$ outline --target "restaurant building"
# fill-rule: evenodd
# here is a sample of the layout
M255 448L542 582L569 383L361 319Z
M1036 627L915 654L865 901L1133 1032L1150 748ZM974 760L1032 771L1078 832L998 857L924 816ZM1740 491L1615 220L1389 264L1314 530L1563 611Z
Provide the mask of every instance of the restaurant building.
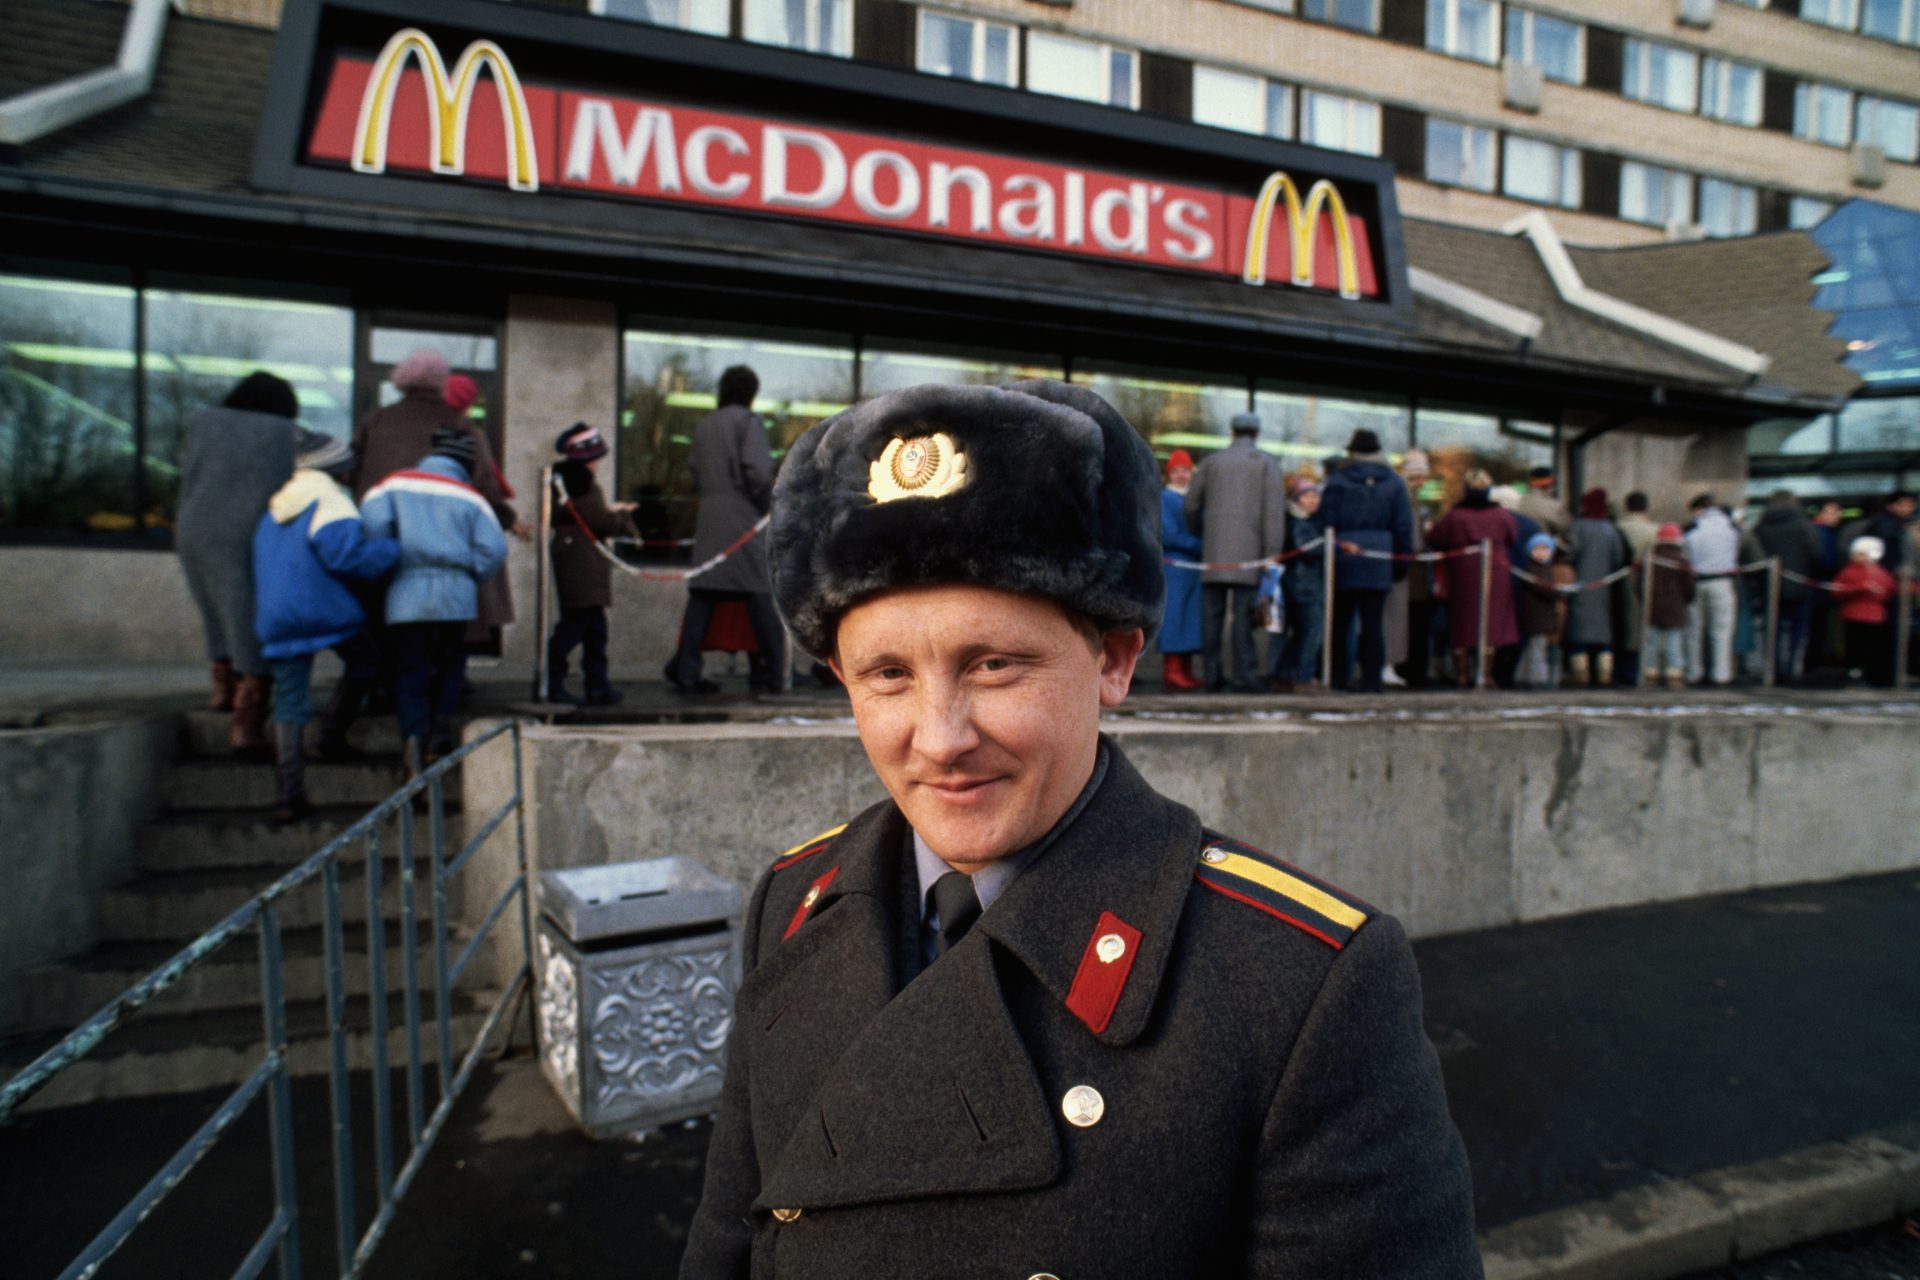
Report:
M0 655L182 659L198 655L198 626L168 552L182 424L255 367L290 379L308 425L339 434L393 393L384 376L409 350L431 344L483 386L478 418L530 514L555 435L578 419L613 429L612 490L640 503L644 562L673 565L693 521L684 464L688 439L725 365L752 364L775 451L853 400L916 382L1068 377L1109 397L1161 452L1216 448L1233 413L1259 413L1263 446L1291 466L1313 466L1365 426L1397 453L1418 445L1433 455L1443 500L1473 464L1507 480L1553 465L1566 488L1645 489L1668 517L1698 490L1743 497L1755 424L1784 437L1842 413L1861 380L1814 298L1831 254L1790 221L1792 192L1763 200L1776 231L1645 241L1642 224L1508 188L1449 208L1414 162L1411 126L1393 111L1349 112L1339 138L1310 90L1262 90L1285 128L1219 119L1225 84L1194 58L1087 35L1128 7L1027 3L936 11L891 1L594 0L585 11L485 0L291 0L274 15L235 0L242 22L169 13L164 2L18 0L0 20L0 573L15 604L0 621ZM617 589L615 662L658 665L673 640L682 587L634 578ZM1209 0L1130 7L1265 21L1357 40L1337 21ZM531 664L534 557L517 546L510 562L520 619L496 639L509 663ZM1625 170L1576 157L1548 168L1617 189ZM1393 57L1458 58L1379 37ZM1534 159L1507 146L1497 167L1519 176Z

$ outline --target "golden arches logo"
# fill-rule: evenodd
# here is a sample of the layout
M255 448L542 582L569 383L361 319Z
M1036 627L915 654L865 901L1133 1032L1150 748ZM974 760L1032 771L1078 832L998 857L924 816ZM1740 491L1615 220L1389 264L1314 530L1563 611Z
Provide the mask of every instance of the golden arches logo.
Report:
M428 83L431 169L436 174L457 175L464 173L468 113L481 69L490 69L500 96L508 154L508 179L511 189L530 192L538 189L538 162L525 94L510 61L500 47L490 40L474 40L462 53L450 76L434 40L414 27L396 32L376 60L361 101L351 165L356 172L375 174L385 172L387 143L393 103L407 60L416 58Z
M1348 212L1338 189L1326 178L1312 184L1303 203L1297 186L1285 172L1277 171L1267 177L1254 204L1248 229L1242 280L1253 285L1265 284L1270 231L1277 204L1284 200L1289 235L1291 239L1291 284L1310 288L1314 281L1317 223L1323 212L1332 220L1336 251L1339 296L1352 301L1361 297L1355 244Z

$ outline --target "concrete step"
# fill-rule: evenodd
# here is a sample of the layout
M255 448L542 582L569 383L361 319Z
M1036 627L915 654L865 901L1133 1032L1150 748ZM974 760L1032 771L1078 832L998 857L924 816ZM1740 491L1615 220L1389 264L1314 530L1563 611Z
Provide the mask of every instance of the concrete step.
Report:
M228 734L231 721L230 713L196 709L185 714L183 728L184 742L189 754L196 757L215 758L229 755ZM397 759L400 752L400 740L397 723L391 713L363 716L349 733L349 743L364 751ZM318 739L319 723L318 718L308 726L307 740L310 746Z
M263 1055L262 1014L256 1004L166 1016L150 1009L138 1014L28 1102L22 1111L36 1111L109 1099L192 1092L237 1084L258 1067ZM287 1006L289 1068L294 1075L323 1074L330 1067L325 1001L290 1001ZM470 1047L498 994L492 991L456 992L452 1004L451 1032L455 1063ZM372 1058L371 1004L363 999L349 1000L345 1019L348 1068L368 1069ZM10 1078L66 1034L49 1032L0 1038L0 1079ZM408 1052L402 1001L389 999L387 1049L392 1066L404 1066ZM421 1048L423 1064L437 1063L438 1034L430 998L422 1007ZM396 1091L396 1111L404 1116L404 1094ZM368 1106L364 1096L355 1096L355 1107ZM436 1072L426 1071L430 1092Z
M214 926L274 882L287 868L272 865L210 868L143 875L105 892L99 903L99 935L104 942L170 941L180 946ZM321 879L317 876L279 901L280 920L283 930L317 927L324 922ZM341 866L341 915L344 923L364 922L366 915L364 864L354 859ZM402 898L397 870L389 865L383 878L383 915L397 919ZM424 856L416 866L415 901L418 917L428 918L432 897Z
M79 957L29 970L19 976L22 1010L17 1026L0 1028L0 1033L55 1029L63 1032L77 1026L178 952L176 942L111 942ZM261 982L257 933L249 930L197 965L150 1006L153 1011L170 1014L193 1013L242 1006L259 999ZM283 975L288 999L296 1001L323 999L326 990L323 930L307 927L283 932ZM368 980L367 930L358 924L343 928L343 968L347 991L365 994ZM401 929L391 921L384 931L387 987L397 993L402 987ZM431 927L423 922L416 930L417 986L426 993L432 990ZM450 959L457 957L466 939L450 937Z
M229 760L207 759L181 762L171 768L162 795L168 810L209 809L239 809L270 810L276 799L276 775L271 764L245 764ZM374 760L361 764L309 764L305 772L309 800L321 807L348 806L371 807L391 794L400 785L398 760Z
M333 806L320 809L311 817L279 828L271 824L265 810L231 809L184 809L166 813L142 825L136 836L134 866L141 872L170 872L218 867L263 866L291 867L319 849L367 812L367 806ZM397 823L386 823L380 834L385 855L394 858L398 845ZM428 826L423 818L416 823L417 838L424 838Z

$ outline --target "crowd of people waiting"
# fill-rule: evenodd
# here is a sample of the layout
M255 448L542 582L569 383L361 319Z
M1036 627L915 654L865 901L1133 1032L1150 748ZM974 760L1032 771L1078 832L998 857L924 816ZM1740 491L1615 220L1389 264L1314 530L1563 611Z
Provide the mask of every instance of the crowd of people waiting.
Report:
M1553 471L1535 467L1525 488L1496 484L1484 469L1467 470L1450 505L1441 511L1426 454L1410 449L1395 469L1374 432L1357 430L1343 456L1327 459L1324 480L1305 469L1289 475L1258 446L1259 418L1246 413L1233 418L1231 444L1197 464L1183 448L1167 457L1161 538L1168 565L1168 605L1158 642L1168 691L1311 691L1330 667L1333 688L1364 692L1439 684L1508 688L1726 685L1762 676L1770 653L1777 684L1799 683L1824 666L1849 682L1894 683L1901 566L1920 564L1920 530L1913 493L1894 493L1876 512L1850 520L1839 502L1824 502L1811 512L1789 491L1776 491L1756 520L1702 492L1689 503L1687 524L1655 521L1647 494L1631 492L1617 508L1604 488L1587 489L1571 511L1556 495ZM1910 674L1920 674L1920 645L1909 656ZM1778 619L1771 647L1766 634L1768 616ZM1268 634L1263 666L1255 636Z

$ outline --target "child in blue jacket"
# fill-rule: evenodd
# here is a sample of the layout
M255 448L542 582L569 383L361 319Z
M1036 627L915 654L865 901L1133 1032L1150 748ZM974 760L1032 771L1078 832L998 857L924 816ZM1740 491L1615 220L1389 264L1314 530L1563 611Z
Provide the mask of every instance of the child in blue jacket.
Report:
M314 431L302 434L293 477L272 496L254 534L255 627L274 686L272 718L276 739L277 802L271 820L281 826L312 813L304 787L304 728L310 718L309 697L313 659L320 650L344 645L363 629L366 614L348 582L376 580L394 569L400 549L391 538L370 537L342 481L355 462L347 443Z
M415 776L429 759L451 750L450 725L457 711L466 660L464 641L466 624L478 614L478 584L499 570L506 557L505 536L490 504L470 482L477 449L474 433L460 427L435 431L431 453L414 467L391 473L364 496L363 515L370 533L399 541L399 568L386 595L386 618L395 674L395 692L407 778Z

